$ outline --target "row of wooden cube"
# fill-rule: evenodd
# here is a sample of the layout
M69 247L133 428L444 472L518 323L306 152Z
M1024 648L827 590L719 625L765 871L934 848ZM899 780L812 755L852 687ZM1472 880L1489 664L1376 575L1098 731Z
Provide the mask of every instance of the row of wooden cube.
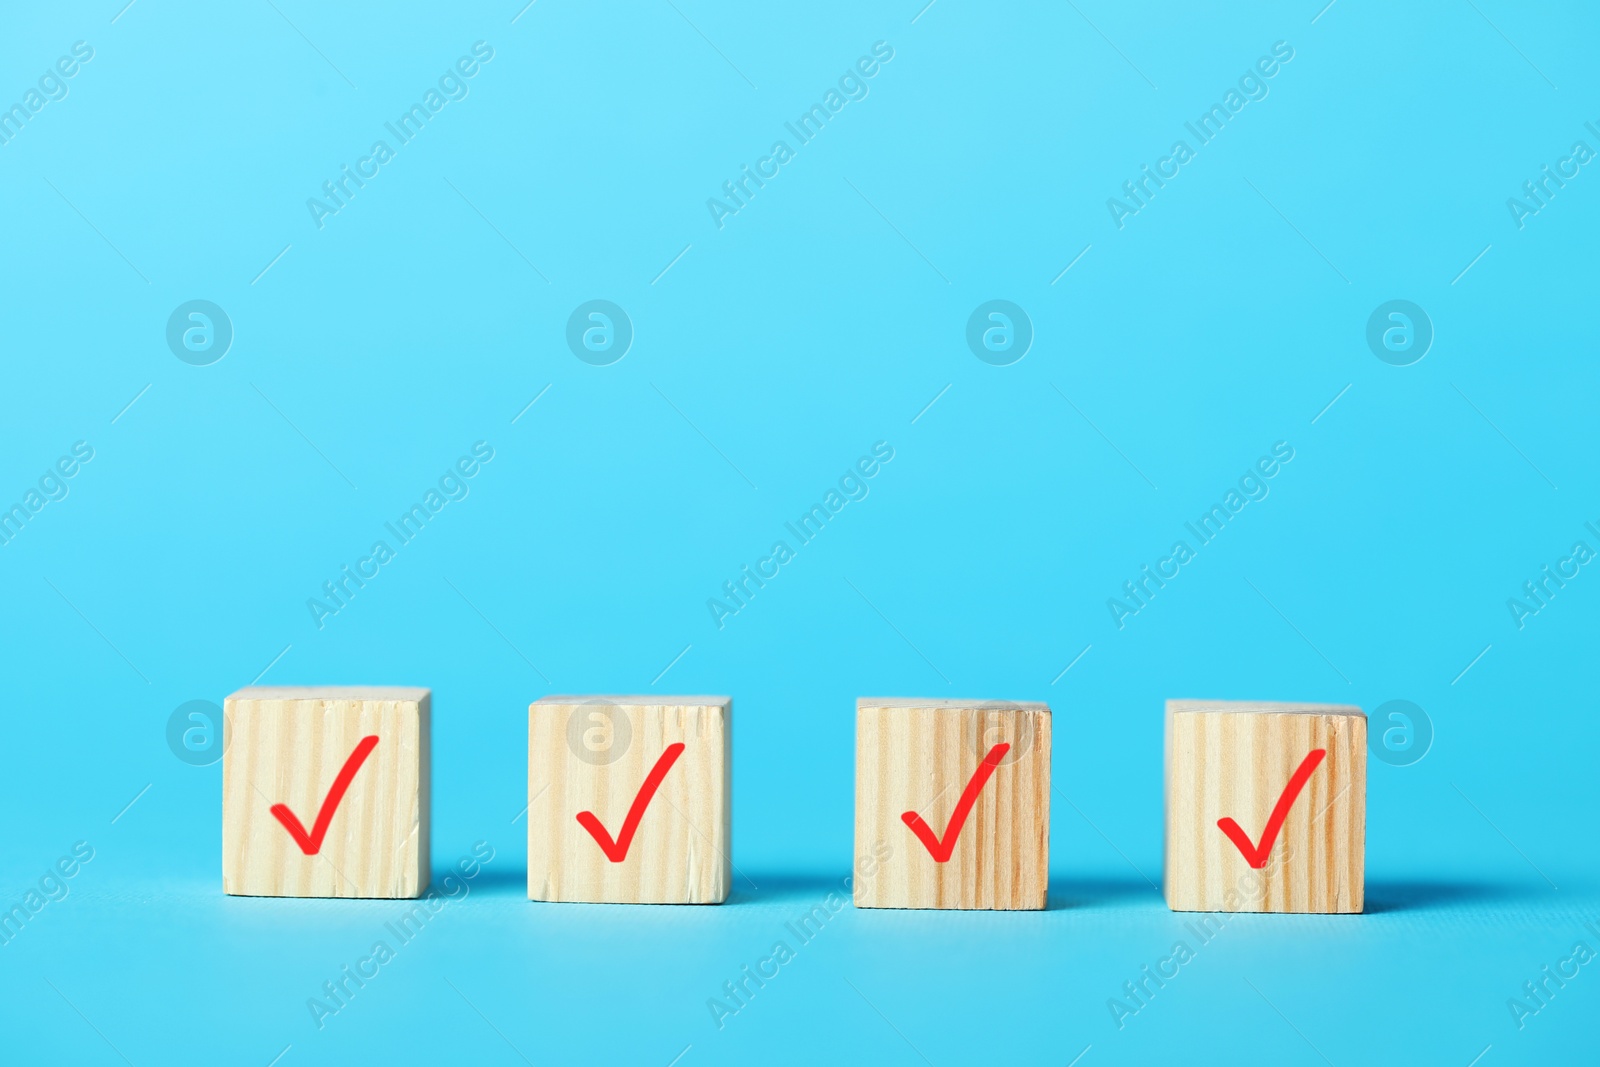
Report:
M416 688L258 687L227 697L223 787L223 890L240 895L397 898L420 896L428 881L430 691ZM720 903L731 889L731 700L723 697L550 697L534 702L529 712L528 896L534 900L629 903ZM1363 910L1366 720L1360 709L1342 706L1196 701L1167 702L1165 895L1172 910L1344 913ZM863 698L857 705L854 901L859 908L1039 909L1047 902L1052 716L1045 703Z

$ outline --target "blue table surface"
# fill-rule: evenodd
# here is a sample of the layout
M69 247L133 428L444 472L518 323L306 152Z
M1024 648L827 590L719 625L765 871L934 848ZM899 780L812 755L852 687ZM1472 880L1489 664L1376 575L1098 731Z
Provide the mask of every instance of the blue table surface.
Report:
M1369 876L1367 914L1347 917L1174 914L1135 870L1053 879L1046 912L999 913L854 910L839 872L804 875L745 871L725 906L546 905L529 902L517 859L502 854L420 916L411 903L224 898L211 878L116 877L121 844L109 835L97 858L4 949L8 1055L81 1063L326 1063L455 1058L484 1063L1003 1062L1145 1063L1178 1050L1200 1063L1591 1063L1599 982L1574 955L1574 946L1600 947L1600 893L1539 882ZM1545 983L1540 1001L1527 996L1528 982Z

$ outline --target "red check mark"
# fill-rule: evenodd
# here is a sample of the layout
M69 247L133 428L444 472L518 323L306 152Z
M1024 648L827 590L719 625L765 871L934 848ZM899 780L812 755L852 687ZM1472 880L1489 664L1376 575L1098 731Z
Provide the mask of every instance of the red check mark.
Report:
M379 736L366 736L360 741L337 775L317 814L312 830L308 836L300 821L288 807L281 803L273 805L269 811L281 822L305 855L314 855L318 853L337 809L357 772L379 741Z
M1217 824L1244 856L1250 867L1258 869L1265 867L1276 839L1294 802L1326 754L1324 748L1311 751L1300 764L1282 793L1268 819L1259 846L1255 845L1231 817L1220 818Z
M672 743L660 756L641 787L625 817L618 837L614 840L592 812L586 811L577 814L576 819L594 838L611 863L620 863L624 861L643 815L668 772L685 749L684 743Z
M958 838L966 820L980 793L1009 749L1009 743L1000 743L991 748L965 788L954 809L942 840L937 837L922 817L915 811L904 812L901 818L927 849L936 863L947 863L952 856Z

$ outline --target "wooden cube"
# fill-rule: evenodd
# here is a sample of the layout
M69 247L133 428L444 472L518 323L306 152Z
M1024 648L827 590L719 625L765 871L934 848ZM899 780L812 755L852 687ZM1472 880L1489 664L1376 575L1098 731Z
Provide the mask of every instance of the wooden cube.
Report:
M399 687L249 687L225 698L226 745L223 757L223 881L225 894L258 896L385 898L419 897L429 882L429 689Z
M1047 704L938 699L860 698L857 707L855 854L854 904L862 908L987 909L1044 909L1047 895L1050 792L1051 715Z
M1171 700L1167 702L1166 734L1165 897L1171 910L1318 913L1359 913L1363 909L1367 721L1361 709L1349 706L1215 701Z
M731 887L731 699L721 697L595 696L546 696L529 707L528 895L531 900L603 903L712 904L726 901Z

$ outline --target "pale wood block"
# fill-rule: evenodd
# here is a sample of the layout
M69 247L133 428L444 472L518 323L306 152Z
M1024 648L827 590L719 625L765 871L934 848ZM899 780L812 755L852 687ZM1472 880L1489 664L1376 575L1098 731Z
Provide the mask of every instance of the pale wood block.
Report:
M1361 709L1348 706L1221 701L1168 700L1166 717L1165 896L1171 910L1318 913L1358 913L1363 911L1367 721ZM1279 809L1278 830L1270 842L1266 839ZM1231 833L1218 824L1231 819Z
M862 908L981 909L1044 909L1047 895L1050 792L1051 714L1047 704L936 699L862 698L857 701L857 731L854 904ZM952 840L952 818L965 807L965 817Z
M226 697L224 709L228 741L223 756L223 878L225 894L259 896L379 898L420 897L429 882L429 689L401 687L248 687Z
M726 697L606 696L545 696L529 706L528 896L531 900L602 903L714 904L726 901L731 885L731 699Z

